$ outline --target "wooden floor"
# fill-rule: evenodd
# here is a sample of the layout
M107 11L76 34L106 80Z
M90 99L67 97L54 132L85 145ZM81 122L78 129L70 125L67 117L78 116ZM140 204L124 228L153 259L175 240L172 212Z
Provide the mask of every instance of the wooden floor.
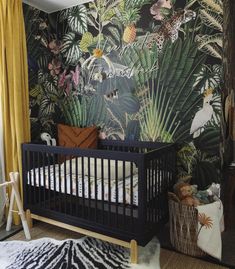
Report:
M163 249L161 249L160 259L161 269L182 269L182 268L186 269L190 268L191 269L227 269L224 267L209 263L187 256L179 254L175 252ZM59 240L63 240L68 238L77 239L81 237L79 234L60 228L50 225L43 223L37 222L32 229L31 232L32 239L38 239L44 237L48 237L53 238ZM13 240L25 240L23 230L15 235L7 239L8 241Z

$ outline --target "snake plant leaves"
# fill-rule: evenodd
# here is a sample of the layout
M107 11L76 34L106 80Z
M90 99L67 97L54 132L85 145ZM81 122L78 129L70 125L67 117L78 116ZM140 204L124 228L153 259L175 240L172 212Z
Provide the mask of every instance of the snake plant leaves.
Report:
M65 123L71 126L78 127L83 127L87 126L87 106L85 98L82 98L81 100L76 96L69 96L68 98L67 96L61 104L61 109L65 119Z
M66 64L69 65L77 65L82 55L82 52L79 45L79 39L76 33L71 32L69 33L64 35L63 40L63 44L61 50L61 51L66 58Z
M87 10L85 6L83 5L79 5L72 9L69 15L67 20L68 22L68 24L71 30L77 33L82 34L86 32L87 32Z
M100 126L101 124L106 122L107 118L107 109L105 104L104 97L99 95L94 95L90 98L89 103L87 110L87 124L90 125L95 125Z

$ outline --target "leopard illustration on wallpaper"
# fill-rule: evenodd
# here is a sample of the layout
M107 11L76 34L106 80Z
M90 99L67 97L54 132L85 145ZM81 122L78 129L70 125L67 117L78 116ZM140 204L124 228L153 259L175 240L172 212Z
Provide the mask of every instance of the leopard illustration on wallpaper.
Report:
M24 10L28 51L32 140L38 139L40 132L48 131L53 137L56 133L56 123L62 123L82 127L96 125L100 127L100 137L108 139L129 139L171 142L177 142L180 146L178 154L178 176L180 180L195 182L202 188L219 179L219 155L222 75L222 26L223 12L221 0L153 0L96 0L90 3L73 7L48 15L24 4Z

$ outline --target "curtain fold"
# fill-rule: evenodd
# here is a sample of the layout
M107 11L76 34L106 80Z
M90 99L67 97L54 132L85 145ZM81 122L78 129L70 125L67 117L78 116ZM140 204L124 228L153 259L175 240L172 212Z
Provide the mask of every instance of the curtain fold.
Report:
M3 134L3 129L1 107L1 101L0 104L0 183L3 183L5 178L5 174L4 159L4 151ZM4 221L4 211L6 198L6 194L4 188L0 188L0 227L3 225Z
M7 176L12 171L22 171L21 143L30 141L29 101L28 82L27 50L26 45L24 22L22 4L22 0L1 0L0 3L0 91L2 111L3 127L4 156L5 164L5 172ZM22 189L22 181L21 183L21 191Z

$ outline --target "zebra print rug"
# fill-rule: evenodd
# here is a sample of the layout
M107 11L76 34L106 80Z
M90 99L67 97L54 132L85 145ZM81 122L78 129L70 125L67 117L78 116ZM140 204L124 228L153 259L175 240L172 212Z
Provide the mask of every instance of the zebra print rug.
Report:
M160 246L157 239L155 238L144 248L139 247L139 265L130 265L129 250L122 247L91 238L86 237L76 240L69 239L62 241L46 238L27 242L21 241L0 242L0 269L76 269L127 269L160 269L159 262Z

